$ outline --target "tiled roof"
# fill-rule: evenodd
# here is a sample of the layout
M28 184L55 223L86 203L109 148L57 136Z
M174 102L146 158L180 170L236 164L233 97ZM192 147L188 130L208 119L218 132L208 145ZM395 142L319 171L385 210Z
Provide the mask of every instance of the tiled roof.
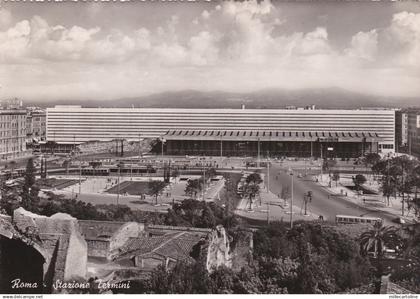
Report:
M132 238L121 248L120 253L114 258L118 260L130 256L138 256L147 255L153 253L164 257L168 257L177 260L189 259L193 248L202 238L206 237L207 233L198 234L195 232L187 232L178 232L170 233L160 236L148 237Z
M122 226L127 222L105 221L83 220L78 220L79 226L81 230L83 236L87 239L106 239L110 237Z

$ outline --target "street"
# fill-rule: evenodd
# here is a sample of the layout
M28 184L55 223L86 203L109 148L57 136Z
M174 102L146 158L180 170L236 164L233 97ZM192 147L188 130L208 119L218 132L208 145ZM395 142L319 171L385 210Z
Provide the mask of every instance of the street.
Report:
M294 200L293 205L303 207L304 201L304 194L308 194L308 191L312 191L312 201L308 203L308 210L313 213L324 216L324 220L334 221L337 214L358 216L375 217L383 218L386 224L392 224L392 220L395 216L362 207L346 200L340 196L328 196L329 192L324 188L312 180L312 175L308 174L306 177L298 178L298 173L304 173L304 170L294 170ZM291 176L287 170L287 166L283 166L277 163L271 163L270 168L270 181L269 185L270 191L276 194L281 194L282 186L288 186L291 193ZM313 170L312 174L316 174Z

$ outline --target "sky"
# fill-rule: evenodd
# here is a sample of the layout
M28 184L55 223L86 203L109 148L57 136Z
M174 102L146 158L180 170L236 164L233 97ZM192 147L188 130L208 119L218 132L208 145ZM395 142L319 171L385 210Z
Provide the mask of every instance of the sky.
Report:
M3 0L0 4L0 99L16 97L26 100L55 101L101 99L108 100L140 96L169 91L189 90L210 91L251 92L266 89L299 89L339 87L350 91L384 96L417 97L420 93L420 3L413 1L295 1L224 1L212 0L181 1L137 0L113 2L100 1L24 2Z

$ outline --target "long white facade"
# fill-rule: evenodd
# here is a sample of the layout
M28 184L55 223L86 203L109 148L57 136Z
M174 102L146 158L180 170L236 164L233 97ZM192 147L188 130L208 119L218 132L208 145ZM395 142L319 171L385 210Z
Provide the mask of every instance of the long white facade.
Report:
M314 110L264 109L210 109L136 108L83 108L79 106L57 106L47 109L47 139L61 143L84 142L96 140L107 141L119 138L134 140L150 137L156 138L162 136L169 130L252 130L310 132L375 132L381 137L379 145L383 152L393 151L395 146L395 110L340 110L318 109Z

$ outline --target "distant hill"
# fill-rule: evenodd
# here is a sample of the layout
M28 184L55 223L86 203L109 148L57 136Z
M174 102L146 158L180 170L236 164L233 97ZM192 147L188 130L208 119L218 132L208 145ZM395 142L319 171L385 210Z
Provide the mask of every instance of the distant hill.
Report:
M270 89L247 93L239 93L215 91L209 92L205 92L190 90L160 93L136 98L127 98L111 100L67 100L52 102L37 102L25 101L25 105L51 106L64 103L66 104L81 105L85 107L145 107L168 108L240 108L241 104L245 104L247 108L280 108L291 105L301 107L309 105L315 105L319 108L348 108L371 107L401 107L420 106L420 95L418 98L398 97L389 97L373 95L361 94L337 88L328 88L326 89L284 90L276 89Z

